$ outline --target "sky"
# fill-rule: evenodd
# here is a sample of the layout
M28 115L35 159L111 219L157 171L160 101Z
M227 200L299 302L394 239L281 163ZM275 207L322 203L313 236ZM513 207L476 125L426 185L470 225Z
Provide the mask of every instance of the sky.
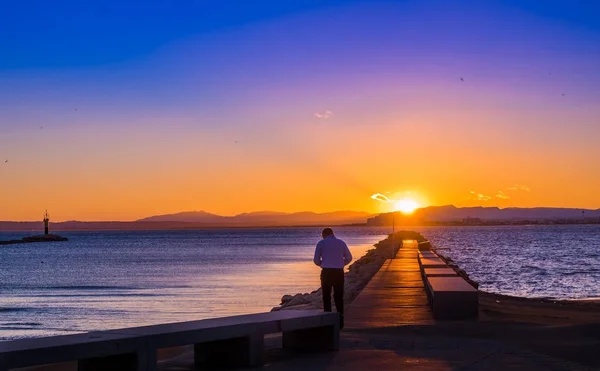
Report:
M370 197L378 193L395 200L410 199L424 205L523 207L538 206L600 208L600 3L591 1L351 1L127 1L28 1L4 3L0 18L0 220L39 220L47 208L53 220L134 220L151 215L200 210L226 215L262 210L323 212L336 210L389 211L393 204Z

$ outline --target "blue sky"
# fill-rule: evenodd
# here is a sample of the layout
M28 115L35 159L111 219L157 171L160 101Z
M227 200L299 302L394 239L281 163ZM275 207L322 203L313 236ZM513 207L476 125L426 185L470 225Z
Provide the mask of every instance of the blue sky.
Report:
M3 2L0 14L0 49L2 53L0 69L51 68L97 65L124 61L151 53L162 46L176 40L199 34L220 31L243 25L326 8L334 8L351 4L372 4L385 2L346 1L342 0L254 1L141 1L137 0L125 1L108 0L104 1L54 1L35 0ZM600 31L600 5L597 1L517 0L479 2L491 8L499 4L542 17L568 23L576 27L596 32ZM449 12L456 11L468 14L469 8L478 3L471 1L424 1L430 4L432 13L441 8ZM405 1L395 1L390 3L412 3Z

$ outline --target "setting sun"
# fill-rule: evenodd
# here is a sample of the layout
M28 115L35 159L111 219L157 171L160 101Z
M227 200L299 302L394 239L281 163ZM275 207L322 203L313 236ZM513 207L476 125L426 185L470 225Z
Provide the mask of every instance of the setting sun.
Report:
M399 211L405 214L410 214L414 212L419 206L417 202L413 200L407 199L404 199L397 201L394 206L394 210Z

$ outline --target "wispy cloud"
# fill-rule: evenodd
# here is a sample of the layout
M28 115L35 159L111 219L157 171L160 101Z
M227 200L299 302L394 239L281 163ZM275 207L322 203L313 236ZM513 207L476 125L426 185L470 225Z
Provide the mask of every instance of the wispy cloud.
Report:
M513 191L519 191L530 192L531 190L528 186L524 185L515 184L515 185L508 187L508 190Z
M395 201L388 198L388 197L382 194L378 193L371 195L371 197L372 199L384 202L392 202Z
M327 110L323 113L315 113L315 117L319 118L320 119L327 119L333 116L333 112L329 110Z
M469 199L473 200L482 201L489 201L492 197L479 193L478 193L474 191L470 191L470 194Z
M498 190L496 196L497 198L507 200L511 198L502 191L503 190Z

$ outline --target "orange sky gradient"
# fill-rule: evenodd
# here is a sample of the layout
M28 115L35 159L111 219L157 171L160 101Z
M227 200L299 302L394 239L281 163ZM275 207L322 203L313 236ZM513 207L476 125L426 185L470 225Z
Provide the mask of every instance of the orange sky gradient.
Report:
M465 206L600 208L600 91L598 34L513 10L500 13L500 20L535 30L522 40L486 29L485 22L457 22L451 30L436 27L436 18L417 7L388 21L375 16L395 11L390 4L363 11L367 5L346 7L344 12L311 12L177 40L147 55L114 64L67 69L0 72L0 211L0 220L40 220L46 208L54 220L133 220L153 215L199 210L225 215L264 210L287 212L353 210L377 213L391 210L392 205L370 199L375 192L414 199L423 206L451 204ZM425 34L411 34L425 45L419 49L394 33L402 19L420 18ZM373 22L363 38L353 22ZM445 33L452 43L446 48L434 40ZM490 40L463 40L464 35L486 35ZM340 27L323 30L328 21ZM488 196L490 200L476 199L472 194ZM243 40L238 44L225 44L231 40Z

